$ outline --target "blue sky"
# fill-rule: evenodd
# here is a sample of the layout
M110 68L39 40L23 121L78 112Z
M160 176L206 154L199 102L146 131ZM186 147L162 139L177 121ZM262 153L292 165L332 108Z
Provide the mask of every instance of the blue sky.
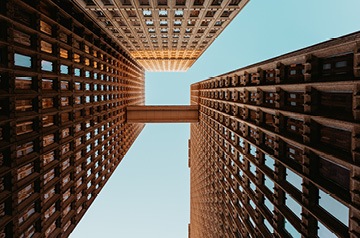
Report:
M189 170L187 166L187 145L189 137L189 124L148 124L137 139L117 169L72 234L71 238L119 237L134 238L186 238L188 233L187 227L189 222ZM360 30L359 0L304 0L300 1L290 0L251 0L247 5L199 59L187 73L146 73L146 104L152 105L189 104L190 91L190 84L199 81L251 64L346 34Z

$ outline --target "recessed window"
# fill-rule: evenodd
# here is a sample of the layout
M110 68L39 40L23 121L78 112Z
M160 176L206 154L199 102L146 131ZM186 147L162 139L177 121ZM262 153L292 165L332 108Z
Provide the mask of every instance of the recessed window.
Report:
M47 165L48 164L52 161L54 160L55 156L55 154L53 150L52 152L45 154L42 156L43 165Z
M289 194L285 193L285 199L286 197L285 203L288 208L300 219L301 219L301 213L302 209L301 205L294 200Z
M74 62L79 63L80 63L80 55L75 53L74 52L73 57Z
M63 74L68 74L69 72L69 67L66 65L60 65L60 73Z
M250 179L249 182L249 186L251 190L255 191L256 190L256 186Z
M274 185L275 187L274 183L268 176L264 175L264 184L273 194L274 192Z
M184 10L175 10L175 17L182 17L184 12L182 11Z
M53 34L52 33L52 27L47 23L41 20L40 23L40 31L49 35Z
M285 220L285 228L288 233L294 238L301 238L301 235L290 222L286 219Z
M52 44L48 42L42 40L40 41L41 51L48 53L52 53Z
M13 30L14 40L16 42L23 45L27 46L31 46L31 36L22 32L15 30Z
M249 168L250 172L254 175L256 175L256 166L251 162L249 162Z
M17 170L17 180L20 180L28 176L32 173L34 172L34 168L33 163L29 163L23 166L18 169Z
M51 98L43 98L42 101L42 107L43 109L52 108L54 106L53 101L53 99Z
M324 64L323 65L323 70L327 70L331 69L331 64L330 63L326 63Z
M62 48L60 48L60 57L63 58L67 59L68 57L68 50L66 50Z
M31 68L32 65L31 58L32 57L16 53L14 55L14 59L15 63L14 61L15 66L19 66L24 67Z
M338 201L331 196L320 189L319 190L319 205L330 214L333 216L345 225L348 226L349 220L349 208Z
M32 83L32 78L30 77L22 76L24 77L20 76L16 76L15 81L15 88L18 89L31 89Z
M74 71L74 75L76 76L80 76L80 69L79 68L75 68Z
M318 228L319 226L318 233L318 237L323 238L321 237L332 238L338 238L338 236L336 235L326 227L319 221L318 222Z
M29 154L34 151L33 142L29 142L24 144L23 144L16 147L17 158L19 158L28 154Z
M155 23L151 20L148 20L145 22L147 26L153 26L154 24Z
M271 225L267 219L264 219L264 224L271 233L275 232L274 231L274 229Z
M274 206L266 196L264 198L264 204L268 209L272 214L274 210Z
M54 125L54 116L50 115L48 116L43 116L42 119L43 127L48 127Z
M42 81L42 89L49 90L53 89L53 80L49 79L47 79L43 78Z
M41 69L44 71L53 71L53 63L49 61L43 60L41 62Z
M346 189L349 189L350 185L350 171L348 168L344 167L341 165L331 161L322 157L319 157L319 165L318 167L320 176L337 184Z
M167 10L160 10L159 12L159 16L162 17L167 17L168 13Z
M347 61L338 61L340 62L336 62L335 65L336 68L346 67L347 65Z

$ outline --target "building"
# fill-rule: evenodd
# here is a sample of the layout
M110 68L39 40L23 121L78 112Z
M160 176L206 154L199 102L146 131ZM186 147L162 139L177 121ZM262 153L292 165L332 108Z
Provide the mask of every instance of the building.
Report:
M10 1L0 1L0 233L0 237L67 237L71 232L94 200L142 129L145 124L126 124L126 106L134 104L140 105L144 103L144 69L127 53L101 29L68 1Z
M187 71L201 55L239 12L250 0L146 0L133 1L125 0L116 1L112 0L103 0L99 1L89 0L74 0L92 19L93 21L98 23L109 36L118 44L128 51L133 58L148 71Z
M191 106L144 106L144 70L163 71L183 71L189 68L248 1L229 0L225 1L175 1L47 0L2 0L0 4L0 237L67 237L83 216L143 128L145 122L192 122L189 146L189 163L191 174L191 221L189 227L189 237L360 237L360 171L359 167L360 149L360 65L359 32L326 42L202 81L191 86Z
M191 85L191 105L199 105L199 123L191 123L191 138L189 142L189 163L191 178L191 214L188 237L360 237L359 221L360 215L360 171L359 167L360 149L360 67L359 32L357 32L224 74Z
M92 203L144 126L144 123L126 124L126 108L131 105L144 105L144 70L187 70L247 2L247 0L215 1L145 1L116 1L10 0L2 0L0 4L0 237L67 237ZM197 115L197 107L192 107L190 114Z

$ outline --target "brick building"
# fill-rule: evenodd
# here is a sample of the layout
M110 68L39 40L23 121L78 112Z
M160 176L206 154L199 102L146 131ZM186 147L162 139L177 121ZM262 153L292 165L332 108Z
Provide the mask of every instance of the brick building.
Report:
M191 125L191 133L189 163L191 174L191 202L190 237L359 237L359 210L360 106L360 68L359 33L354 33L224 74L191 85L191 104L199 106L199 123Z

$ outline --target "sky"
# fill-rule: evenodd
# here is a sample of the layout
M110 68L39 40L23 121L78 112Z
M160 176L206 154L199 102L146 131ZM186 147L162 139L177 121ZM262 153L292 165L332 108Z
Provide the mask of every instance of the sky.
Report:
M187 148L189 136L189 124L147 124L99 195L73 232L70 237L75 238L121 237L130 238L184 238L188 236L188 224L190 220L190 188ZM146 105L178 105L190 103L190 84L239 68L324 41L360 30L360 0L251 0L246 6L189 70L184 73L146 73Z

